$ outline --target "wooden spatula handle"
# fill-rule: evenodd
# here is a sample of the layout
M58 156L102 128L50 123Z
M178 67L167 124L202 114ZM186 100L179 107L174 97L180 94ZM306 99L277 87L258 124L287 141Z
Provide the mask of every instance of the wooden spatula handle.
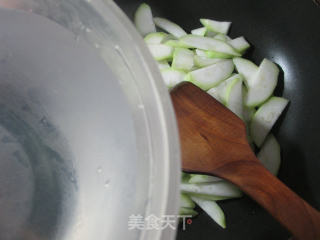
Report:
M245 160L227 164L232 166L222 166L215 170L214 173L236 184L262 206L272 215L293 234L295 240L320 240L320 215L318 211L313 208L268 171L255 159L254 161L245 158ZM256 158L253 154L252 158Z
M171 95L177 118L179 129L182 154L182 166L184 171L216 175L232 182L237 185L266 209L293 234L296 240L320 240L320 214L264 168L255 156L247 142L246 129L244 122L212 97L191 83L184 82L171 91Z

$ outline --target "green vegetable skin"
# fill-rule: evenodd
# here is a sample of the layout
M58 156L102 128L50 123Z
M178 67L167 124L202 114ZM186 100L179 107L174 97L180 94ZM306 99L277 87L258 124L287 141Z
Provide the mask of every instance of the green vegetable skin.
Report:
M134 18L137 29L143 37L158 65L165 83L169 89L183 81L189 81L206 91L245 121L247 128L247 138L253 148L259 147L257 157L270 172L276 175L279 169L281 160L280 153L280 146L275 137L270 132L274 124L289 102L286 99L272 96L277 83L279 71L278 67L268 59L264 59L259 66L241 55L251 46L243 36L232 39L227 35L232 22L222 22L209 19L199 19L203 26L193 30L190 35L178 25L165 18L153 17L151 7L144 3L138 7ZM217 177L195 174L182 173L181 186L180 215L196 216L198 212L194 210L196 204L211 217L216 223L225 229L226 225L224 213L216 201L242 197L242 192L235 186ZM164 31L156 32L155 25Z

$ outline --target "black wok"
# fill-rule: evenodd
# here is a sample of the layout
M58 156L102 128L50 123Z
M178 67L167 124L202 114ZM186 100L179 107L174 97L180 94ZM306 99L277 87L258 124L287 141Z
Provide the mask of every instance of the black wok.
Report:
M202 17L220 20L229 20L233 22L231 33L232 38L243 35L255 46L246 55L258 63L265 57L274 61L282 68L281 81L275 93L290 99L290 107L280 120L274 130L280 142L282 149L282 163L279 178L308 202L316 208L320 209L320 193L319 189L320 179L320 150L319 141L320 129L319 125L320 121L319 95L320 83L320 8L310 0L301 1L277 0L260 1L248 0L211 0L165 0L159 1L145 0L151 5L154 15L168 18L189 30L200 26L198 19ZM227 218L227 230L222 230L206 214L202 213L189 225L185 231L179 230L177 239L190 240L220 239L255 240L278 240L288 239L290 234L264 210L246 196L240 200L232 200L221 203ZM116 3L132 18L134 11L142 1L138 0L117 0Z

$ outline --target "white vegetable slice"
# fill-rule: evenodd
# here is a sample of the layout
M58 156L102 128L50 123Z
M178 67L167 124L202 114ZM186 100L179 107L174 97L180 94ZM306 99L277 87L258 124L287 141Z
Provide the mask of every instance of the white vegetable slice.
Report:
M228 42L232 47L238 51L238 52L243 53L250 47L250 45L242 35L241 37L239 37L229 41Z
M200 27L202 28L199 28L191 30L191 34L199 36L205 36L205 35L207 31L208 30L204 27Z
M216 87L210 89L206 92L209 94L213 97L218 101L223 104L224 104L223 99L221 97L221 93L222 89L218 86L222 85L222 83Z
M172 39L168 40L162 43L168 46L182 48L187 48L187 46L179 41L180 40L178 40Z
M205 35L206 36L212 38L218 34L218 33L211 31L210 32L207 28L207 31Z
M231 75L231 76L224 81L223 81L217 86L213 88L208 90L208 93L213 96L223 104L226 105L227 100L228 96L227 91L227 86L231 84L234 79L238 77L238 75Z
M212 51L205 51L207 57L212 58L216 58L225 59L232 58L235 56L228 54L214 51L210 50Z
M192 201L190 197L183 193L181 193L180 196L180 207L193 208L195 207L195 205L193 201Z
M180 186L182 192L200 194L213 195L217 196L230 197L238 197L242 195L242 194L238 187L228 182L224 181L220 181L218 182L210 183L196 184L192 184L182 183Z
M215 222L223 228L226 228L226 223L225 216L223 211L218 204L214 201L205 200L197 197L191 197L192 200L209 215Z
M172 58L174 49L173 47L162 44L148 44L148 47L152 55L156 60L160 61L170 59Z
M191 208L189 208L181 207L179 210L179 214L182 215L190 216L193 217L199 214L198 213L196 210L195 210Z
M209 66L210 65L223 61L225 59L213 58L207 58L209 57L195 55L194 58L194 64L198 67L200 68Z
M231 22L223 21L219 21L207 19L200 19L200 21L203 25L204 26L209 30L215 32L225 34L227 34L231 25Z
M194 65L194 58L193 60L194 55L193 51L183 48L176 48L174 51L173 55L172 68L180 70L183 70L188 71L192 69Z
M213 38L217 40L223 41L227 41L227 36L224 34L218 33L220 34L215 35Z
M242 58L237 57L232 59L235 65L237 71L244 76L244 81L247 87L249 87L253 86L253 77L254 77L258 70L258 66L249 60Z
M161 70L161 73L165 83L168 88L172 88L173 87L184 80L186 74L183 71L177 70L170 68L171 69L167 69Z
M196 55L204 57L207 57L206 52L206 51L198 49L195 50L196 54Z
M243 88L242 84L243 78L241 74L235 74L229 78L224 81L216 87L209 89L207 92L217 100L223 104L233 112L239 117L244 120L243 93Z
M243 104L242 87L242 83L243 77L239 74L237 74L230 78L225 81L226 85L227 84L224 92L225 96L225 103L227 108L228 108L239 117L243 120Z
M160 70L167 69L171 68L170 67L169 63L166 61L160 61L159 63L158 61L158 66Z
M149 33L154 32L156 32L155 24L154 23L152 13L150 6L145 3L142 3L138 8L135 13L134 19L135 25L137 29L141 34L143 36L144 36Z
M256 111L254 107L249 107L245 106L245 102L247 93L247 89L246 86L243 85L242 94L243 92L243 119L247 125L248 124L250 123L252 118ZM248 133L250 132L248 131L247 131Z
M248 86L248 92L246 98L246 106L251 107L257 106L261 104L269 98L272 94L277 84L278 79L279 71L278 67L272 62L267 59L264 59L260 65L258 70L257 72L252 79L252 86Z
M275 137L271 134L269 134L264 143L261 149L257 155L257 157L261 162L272 174L277 175L278 172L280 167L281 159L280 146Z
M171 34L167 34L166 36L161 43L164 43L170 40L177 40L177 38Z
M204 199L214 201L219 201L235 198L241 197L242 195L242 194L236 197L227 197L214 195L202 194L192 193L188 193L186 194L191 197L195 196L193 197L198 197Z
M189 179L189 183L208 183L213 182L222 181L222 179L217 177L213 176L198 174L191 174L191 178Z
M243 120L243 104L242 83L243 77L239 74L235 74L229 78L224 81L216 87L208 90L208 93L219 101L227 107L239 117Z
M234 69L234 66L232 60L227 60L219 62L218 62L214 64L207 67L192 71L188 73L185 79L193 83L205 91L213 87L218 85L221 82L230 76Z
M157 27L158 27L162 29L176 37L179 38L187 34L180 26L175 23L174 23L167 19L163 18L155 17L153 20Z
M208 50L218 52L235 56L239 56L242 54L238 53L233 47L231 47L228 43L208 37L206 37L198 36L189 34L181 38L180 39L181 42L186 45L190 48L198 48L204 50Z
M148 44L160 44L168 35L168 34L161 32L152 32L154 33L150 33L145 36L144 41Z
M288 100L280 97L271 97L270 99L261 106L260 107L254 115L251 122L250 126L250 130L251 136L255 144L259 147L261 146L272 127L283 111L288 103Z

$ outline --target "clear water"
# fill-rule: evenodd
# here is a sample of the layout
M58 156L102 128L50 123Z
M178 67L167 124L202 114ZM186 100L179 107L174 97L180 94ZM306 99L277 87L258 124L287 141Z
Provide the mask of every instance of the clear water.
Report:
M55 23L36 15L17 11L0 9L0 240L61 239L73 240L86 239L96 239L113 234L114 226L127 229L127 213L134 203L132 199L135 195L135 163L137 159L133 121L129 107L118 83L97 53L95 46L89 46L76 36ZM107 218L114 213L115 219ZM120 207L124 214L118 214ZM123 172L123 176L116 173ZM124 192L127 197L123 199ZM90 28L85 31L90 33Z

